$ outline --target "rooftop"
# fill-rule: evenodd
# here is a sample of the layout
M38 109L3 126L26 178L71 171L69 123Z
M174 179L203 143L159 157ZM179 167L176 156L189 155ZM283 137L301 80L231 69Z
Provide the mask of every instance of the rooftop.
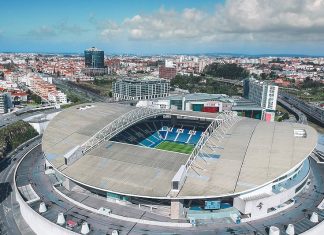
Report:
M229 103L232 99L227 95L223 94L216 94L198 93L190 93L192 94L176 95L170 96L165 98L165 99L174 100L182 100L184 97L186 101L194 101L199 100L197 101L204 100L218 100L229 101Z
M219 142L212 137L208 140L210 144L205 145L203 151L218 157L214 158L197 158L197 164L204 169L195 168L194 170L190 169L184 186L178 196L185 197L189 195L193 196L210 195L225 195L238 193L251 190L271 182L300 165L308 156L316 146L317 138L317 133L312 127L304 125L293 123L273 122L269 123L249 118L244 118L230 129L229 133ZM307 138L299 138L294 136L294 129L304 129L307 134ZM211 142L219 144L213 146Z
M168 82L170 81L162 78L159 78L151 76L146 76L141 78L137 78L127 77L118 79L117 82L120 81L134 83L141 83L158 82Z
M146 197L168 197L171 186L171 180L178 170L187 160L189 155L121 143L110 141L105 141L70 166L64 165L63 155L76 146L83 143L109 123L121 115L136 107L117 104L96 103L86 109L77 109L81 107L72 107L61 112L51 121L43 136L43 150L46 154L48 160L61 172L71 178L82 183L107 191L116 192L126 195L134 195ZM253 119L244 118L232 127L224 138L219 142L211 137L202 151L210 154L211 158L197 158L196 163L205 169L190 169L185 183L178 196L182 198L214 197L248 191L267 183L281 176L300 164L308 156L315 146L317 141L317 133L312 127L293 123L268 123ZM173 114L216 119L217 115L208 113L178 111ZM306 138L294 137L294 129L304 129L307 133Z
M91 47L91 48L86 49L86 51L103 51L95 47Z

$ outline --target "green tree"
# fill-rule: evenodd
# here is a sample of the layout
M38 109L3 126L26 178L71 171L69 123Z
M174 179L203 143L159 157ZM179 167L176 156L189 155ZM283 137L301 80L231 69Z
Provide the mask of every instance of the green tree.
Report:
M249 72L245 69L236 64L225 64L217 63L213 63L211 64L206 66L204 70L204 72L205 74L217 77L222 77L228 79L242 80L248 77L249 76Z

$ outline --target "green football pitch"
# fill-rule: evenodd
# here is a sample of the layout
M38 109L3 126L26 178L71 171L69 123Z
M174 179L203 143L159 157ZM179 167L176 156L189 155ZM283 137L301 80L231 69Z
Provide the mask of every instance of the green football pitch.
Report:
M163 150L173 151L176 152L189 154L193 151L194 147L194 145L187 144L181 143L171 142L167 141L164 141L155 147L155 148Z

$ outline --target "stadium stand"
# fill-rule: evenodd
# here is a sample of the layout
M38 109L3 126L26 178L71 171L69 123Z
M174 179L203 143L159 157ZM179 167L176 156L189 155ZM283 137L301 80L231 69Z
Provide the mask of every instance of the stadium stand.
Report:
M186 119L179 119L171 121L171 119L159 117L155 119L148 119L138 123L128 128L122 132L113 137L112 141L120 142L148 147L153 148L159 145L162 141L176 142L184 144L196 145L199 140L202 134L210 123L205 121L201 121Z
M199 140L201 136L202 132L200 131L195 131L193 135L192 133L188 141L189 144L196 144Z

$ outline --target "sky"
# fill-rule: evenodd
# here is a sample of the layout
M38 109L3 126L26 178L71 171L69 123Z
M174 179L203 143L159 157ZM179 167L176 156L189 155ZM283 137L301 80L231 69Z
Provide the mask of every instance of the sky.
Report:
M116 1L108 0L57 0L53 1L37 0L12 0L1 2L0 21L0 52L38 52L61 53L82 53L84 49L94 46L104 50L106 54L134 53L139 55L154 54L216 53L259 54L289 54L324 55L324 0L198 0L120 0Z

